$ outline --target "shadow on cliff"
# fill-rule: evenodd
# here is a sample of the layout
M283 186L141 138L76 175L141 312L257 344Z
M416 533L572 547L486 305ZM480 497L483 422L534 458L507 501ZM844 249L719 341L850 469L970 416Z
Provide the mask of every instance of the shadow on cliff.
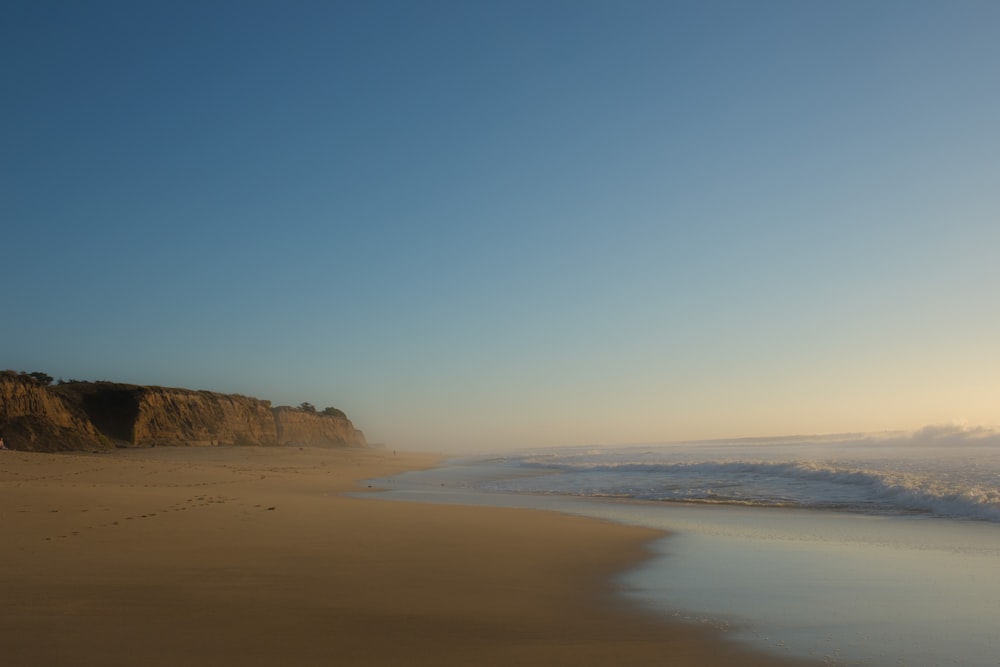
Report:
M0 431L11 449L35 451L103 450L115 447L254 445L303 445L366 446L364 434L356 428L342 411L330 407L319 414L313 409L282 407L272 408L270 401L234 394L107 382L67 382L52 386L24 373L3 370L0 374Z

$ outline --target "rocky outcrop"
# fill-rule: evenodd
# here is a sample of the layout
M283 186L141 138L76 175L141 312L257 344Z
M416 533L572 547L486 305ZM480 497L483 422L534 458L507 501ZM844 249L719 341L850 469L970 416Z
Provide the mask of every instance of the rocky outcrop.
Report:
M364 434L355 428L342 412L329 408L321 413L284 406L273 409L278 441L282 444L306 444L361 445L365 444Z
M142 390L138 395L137 413L133 429L133 442L138 445L279 445L274 417L268 401L237 395L228 395L209 392L149 387Z
M0 434L9 448L34 451L89 450L105 449L111 447L110 441L101 435L81 409L34 378L4 370L0 375Z
M318 445L365 446L364 436L341 411L331 408L318 412L311 408L271 407L270 401L244 396L175 388L131 385L107 382L71 382L48 386L28 376L7 371L0 375L0 429L11 448L45 451L65 449L97 449L115 446L198 445Z

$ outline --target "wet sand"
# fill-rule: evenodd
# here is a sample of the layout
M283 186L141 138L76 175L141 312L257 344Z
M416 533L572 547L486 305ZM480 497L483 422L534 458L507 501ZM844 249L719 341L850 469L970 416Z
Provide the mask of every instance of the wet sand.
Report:
M343 495L364 488L362 480L433 465L436 457L379 450L290 448L159 448L90 455L0 453L0 591L0 636L5 664L20 666L63 665L427 665L791 665L776 657L752 653L704 628L678 624L637 610L615 596L614 575L643 559L655 531L542 511L393 502Z

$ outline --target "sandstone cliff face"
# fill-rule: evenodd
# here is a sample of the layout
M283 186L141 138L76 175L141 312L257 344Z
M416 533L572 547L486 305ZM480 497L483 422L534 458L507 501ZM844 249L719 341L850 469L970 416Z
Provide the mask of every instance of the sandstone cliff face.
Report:
M272 409L269 401L244 396L183 389L132 385L104 382L76 382L47 386L30 377L7 371L0 373L0 431L12 449L47 451L109 448L115 446L194 445L318 445L365 446L364 436L341 411L330 408L320 414L310 409L283 407Z
M15 449L30 451L87 450L105 449L111 447L111 443L101 435L81 410L34 379L11 372L2 372L0 376L0 433L4 438L6 446Z
M363 433L355 428L349 419L343 413L335 414L317 413L289 407L279 407L274 409L278 443L283 444L319 444L361 446L366 444Z
M149 387L141 390L138 397L136 418L134 424L132 442L137 445L276 445L278 441L274 419L269 402L242 396L190 390Z

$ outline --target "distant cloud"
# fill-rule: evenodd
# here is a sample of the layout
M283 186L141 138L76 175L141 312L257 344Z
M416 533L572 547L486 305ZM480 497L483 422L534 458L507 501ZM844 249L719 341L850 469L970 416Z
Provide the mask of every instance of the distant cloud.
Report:
M928 425L911 433L902 441L906 444L939 446L944 445L967 445L971 444L1000 445L1000 433L997 429L978 426L970 426L964 422L957 421L949 424L942 424Z

